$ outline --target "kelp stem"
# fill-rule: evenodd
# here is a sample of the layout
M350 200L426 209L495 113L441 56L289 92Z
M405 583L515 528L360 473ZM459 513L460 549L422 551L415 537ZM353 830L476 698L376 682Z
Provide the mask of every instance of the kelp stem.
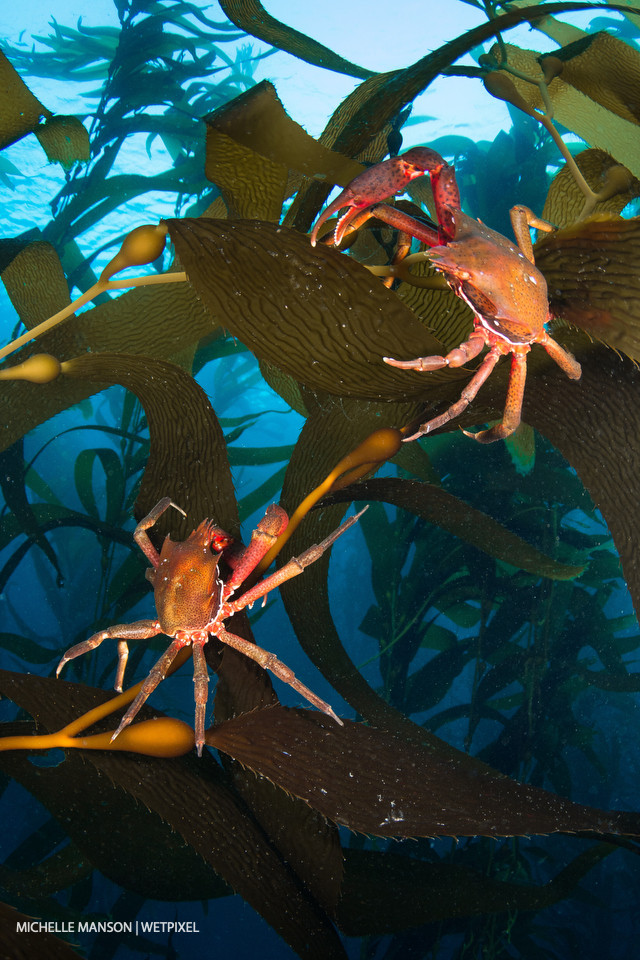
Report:
M106 291L167 283L185 282L188 278L185 272L148 275L136 278L111 281L99 281L91 287L83 294L60 311L8 344L0 350L0 360L8 356L27 343L45 333L72 315L83 305Z
M285 531L279 536L274 545L257 567L259 573L264 572L275 558L310 510L323 496L332 491L338 490L380 466L397 453L401 446L403 435L401 431L393 428L385 428L376 431L340 461L320 485L315 488L303 501L292 515Z
M113 731L84 738L76 738L79 733L130 703L135 699L142 685L143 680L125 691L92 709L56 732L49 734L0 738L0 752L19 749L42 749L59 748L128 750L156 756L180 756L194 746L194 733L186 723L169 718L161 718L132 725L121 732L116 743L111 742ZM176 671L191 655L191 647L184 647L167 670L167 676Z

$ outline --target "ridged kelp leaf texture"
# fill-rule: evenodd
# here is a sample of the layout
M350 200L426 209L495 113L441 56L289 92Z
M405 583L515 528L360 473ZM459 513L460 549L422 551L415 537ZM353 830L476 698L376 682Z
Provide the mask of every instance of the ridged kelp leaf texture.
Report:
M96 354L103 351L131 354L142 354L161 359L176 355L216 329L217 320L204 309L188 283L173 283L157 286L142 286L70 318L32 343L26 345L15 357L16 364L34 353L47 352L61 361L71 359L84 350ZM49 244L37 240L25 247L17 241L7 241L5 246L0 245L0 256L3 260L2 278L8 293L26 327L32 327L69 303L68 287L56 253ZM1 419L6 426L0 438L0 447L5 448L38 425L70 406L103 389L105 384L91 386L65 378L59 378L43 387L26 381L10 381L3 384L0 393Z
M640 500L640 479L637 467L640 457L640 409L637 401L640 376L636 365L599 344L584 350L584 335L566 341L569 348L583 347L578 353L582 366L582 377L578 384L568 380L554 364L529 380L524 398L523 418L547 437L577 472L597 508L601 511L613 537L636 611L640 611L640 560L636 524L637 505Z
M603 214L555 232L539 242L535 248L536 263L547 279L551 313L634 360L640 360L640 276L638 269L640 254L640 218L624 219Z
M345 879L337 916L339 926L348 936L381 935L457 917L467 917L513 910L539 910L569 896L587 872L615 849L610 844L600 843L582 852L550 881L541 885L497 879L467 866L453 863L419 861L408 856L388 851L349 849L345 851Z
M343 960L345 955L334 929L324 912L302 887L294 873L283 861L231 786L229 779L211 757L188 756L149 764L150 758L90 751L85 762L97 771L103 779L116 785L175 830L185 843L201 856L231 888L242 896L261 914L299 955L310 960ZM48 731L55 730L108 698L102 691L62 681L1 671L0 679L1 692L25 709ZM159 870L165 869L173 876L173 863L164 854L153 857L147 847L147 855Z
M170 496L188 515L184 519L175 510L165 515L151 534L159 539L169 526L175 539L185 539L204 518L215 518L215 522L233 536L239 535L238 512L222 429L206 395L190 375L172 363L146 357L106 353L79 356L68 364L65 375L80 380L123 385L138 397L145 411L150 431L150 452L136 505L136 515L139 520L163 497Z
M475 760L460 753L457 758L446 759L425 747L410 744L383 731L348 720L342 726L311 711L278 706L243 715L207 732L207 743L232 756L322 812L328 818L358 832L385 837L442 836L521 836L562 832L592 832L600 834L640 835L640 814L605 811L576 804L541 789L515 781L489 770L478 770Z
M399 478L373 478L342 490L328 498L330 502L356 499L366 501L371 500L385 502L409 511L444 529L497 559L535 575L560 580L569 580L579 576L585 569L584 565L572 565L559 562L535 548L488 515L472 507L440 487L432 484Z
M0 51L0 150L19 140L34 130L43 116L50 117L50 113L31 92L4 54Z
M557 227L566 227L572 225L581 217L585 202L585 197L568 166L564 165L554 178L549 189L542 213L542 217ZM597 148L582 150L574 159L581 173L592 190L597 193L601 190L609 171L620 166L610 154ZM596 215L609 215L612 219L621 213L624 208L632 199L640 194L640 182L629 173L629 187L617 193L607 199L597 202L593 210ZM541 234L541 238L545 238L547 234Z
M224 221L185 219L167 221L172 240L197 295L224 320L224 325L260 358L274 364L306 386L334 394L374 400L390 400L427 396L437 391L439 385L461 378L456 371L437 371L428 378L394 369L381 360L401 347L413 356L441 352L442 347L401 302L356 262L331 248L312 248L307 237L293 230L258 221Z
M308 177L316 177L330 184L346 185L365 169L360 163L329 149L306 132L302 126L289 117L272 84L266 79L206 116L208 155L210 147L209 137L213 134L223 135L238 145L283 168L286 172L293 170ZM238 177L242 176L241 171L237 171Z

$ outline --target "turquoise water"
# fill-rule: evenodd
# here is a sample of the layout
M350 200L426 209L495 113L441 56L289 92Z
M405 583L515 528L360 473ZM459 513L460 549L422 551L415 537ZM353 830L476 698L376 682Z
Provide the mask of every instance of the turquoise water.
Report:
M601 811L637 809L637 625L633 536L611 538L621 518L599 477L583 487L584 464L552 419L548 430L532 398L536 435L533 459L513 444L476 445L456 429L406 446L375 475L382 488L350 489L345 509L372 506L334 545L327 574L304 571L301 592L275 590L249 614L255 641L290 666L300 680L347 721L342 757L355 758L350 772L323 750L341 731L306 741L285 725L275 742L258 729L242 735L256 755L205 749L204 760L139 760L103 751L94 765L62 750L2 754L2 900L90 957L314 957L631 957L636 936L637 830L622 830L621 849L601 847L610 821L589 819L595 838L566 836L588 828L560 818L557 836L537 836L540 798L530 800L529 829L499 831L490 825L472 756L505 775ZM119 351L139 357L132 367L148 392L161 375L152 363L169 360L183 370L180 388L168 387L162 416L177 427L169 448L152 412L118 384L96 392L86 381L81 403L61 400L60 380L19 393L6 383L6 425L15 443L2 455L0 590L3 670L28 676L29 706L5 687L1 719L7 724L33 716L34 677L52 678L63 651L110 625L155 617L154 598L144 579L145 561L131 540L136 523L158 499L170 495L190 512L184 536L206 515L228 528L236 504L245 545L270 504L282 501L289 514L338 461L378 427L398 428L457 398L454 392L377 394L385 326L367 319L361 293L337 261L313 261L305 240L282 260L277 234L267 231L211 307L219 324L195 338L179 313L174 314L175 352L150 333L151 310L136 308ZM50 164L33 134L16 140L0 154L4 239L47 240L61 261L73 297L86 290L116 253L124 235L140 223L200 215L226 188L204 174L204 115L269 79L291 117L316 138L359 79L304 62L226 24L217 4L128 4L96 3L80 22L73 3L33 3L29 26L1 13L6 55L48 111L80 117L93 145L89 164ZM412 106L395 114L375 158L430 144L456 165L464 210L506 234L510 205L526 201L538 215L563 159L536 123L489 96L477 76L438 76ZM265 2L267 13L370 71L399 70L486 20L483 5L449 2L405 5L401 20L377 3L329 4L323 15ZM260 670L238 681L211 639L206 727L260 708ZM344 347L349 358L355 341L367 362L364 388L333 340L332 392L313 370L322 349L313 318L337 311L345 300ZM636 455L631 434L624 449L604 418L604 439L569 394L568 416L616 481L616 458ZM63 680L110 692L116 653L112 639L64 667ZM151 694L150 709L193 724L193 686L189 664ZM230 473L195 415L175 415L194 377L225 437ZM198 295L245 254L225 232L218 261L188 267ZM634 25L611 12L559 18L592 33L604 28L636 48ZM440 786L418 780L424 730L448 743ZM40 691L42 730L59 729L73 695L60 683ZM279 788L264 796L269 761L292 755L297 765L286 789L310 802L288 807ZM124 686L144 678L167 644L162 637L133 646ZM338 506L304 522L294 543L297 555L341 523ZM303 344L302 361L292 338L275 358L262 328L287 310ZM388 262L395 239L378 228L369 244L350 251L365 264ZM542 52L556 49L555 40L521 24L507 40ZM2 284L0 311L4 341L21 332L19 313ZM268 174L247 158L234 162L256 184L255 205L269 192ZM60 360L103 350L96 332L65 346ZM381 819L379 837L366 816L389 793L396 833ZM169 271L175 251L168 247L160 259L128 270L128 277ZM11 916L5 921L6 957L28 940ZM420 485L418 505L406 510L390 483ZM301 696L276 678L273 688L283 705L307 708ZM619 390L634 390L634 370L610 351L605 365L620 362ZM23 284L42 305L49 292L37 269ZM476 825L455 840L452 817L460 805ZM441 793L459 766L463 774L459 803ZM566 118L557 122L573 152L585 145ZM455 62L472 75L487 41ZM154 497L133 507L142 482L153 474ZM33 932L29 951L52 956L41 932ZM594 394L588 346L575 348ZM247 292L255 284L272 308L261 313ZM283 216L302 181L292 178L285 191ZM507 384L488 395L498 417ZM389 337L384 350L404 356L407 346ZM533 365L529 393L549 370ZM515 555L502 537L505 528L520 539ZM77 337L96 321L89 303ZM311 808L341 826L320 828ZM259 266L264 251L273 258L273 275ZM160 448L165 459L157 472L148 467ZM523 541L539 552L525 563ZM175 794L162 777L175 769ZM315 805L303 791L318 783ZM255 310L255 329L239 325ZM16 256L5 244L3 267ZM233 313L233 298L251 305ZM185 456L194 472L182 479ZM416 821L407 814L415 792Z

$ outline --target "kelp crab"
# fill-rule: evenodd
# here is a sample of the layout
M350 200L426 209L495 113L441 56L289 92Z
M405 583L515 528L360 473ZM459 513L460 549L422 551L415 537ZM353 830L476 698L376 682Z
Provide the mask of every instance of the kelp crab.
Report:
M175 542L167 535L159 554L146 533L170 506L187 516L169 497L164 497L137 526L133 537L153 566L145 572L154 588L157 618L116 625L100 631L66 651L55 670L58 676L67 662L96 648L106 639L118 639L118 664L114 689L121 691L128 655L128 641L148 639L162 633L172 638L172 642L149 673L113 735L112 740L133 720L146 700L164 678L172 662L183 647L191 644L194 662L195 742L199 756L203 749L205 712L208 696L208 675L203 646L211 635L249 657L300 693L308 702L342 725L341 721L330 706L297 680L293 672L273 654L225 629L224 621L253 603L284 582L302 573L306 567L317 560L361 515L352 516L320 543L314 545L235 599L230 598L253 571L287 527L289 517L281 507L272 504L254 531L249 546L238 549L229 535L209 520L204 520L184 542ZM222 580L219 563L223 558L232 571L226 580Z
M403 369L425 371L462 366L477 357L485 347L490 348L458 400L442 414L422 424L408 441L435 430L464 413L502 356L513 355L503 421L487 430L465 434L485 443L502 439L514 432L520 422L526 375L527 355L533 343L540 344L571 380L581 378L581 365L548 334L545 325L551 318L545 278L535 266L530 227L548 231L553 228L523 205L511 209L511 221L518 245L462 212L454 169L434 150L421 146L384 161L357 176L323 212L311 233L311 243L315 245L320 226L337 211L349 208L338 220L332 241L339 245L348 227L355 229L374 216L427 244L432 265L443 274L452 291L469 305L474 314L474 328L468 339L444 356L429 356L403 361L384 356L384 362ZM382 202L403 190L410 181L428 172L431 179L438 223L436 229Z

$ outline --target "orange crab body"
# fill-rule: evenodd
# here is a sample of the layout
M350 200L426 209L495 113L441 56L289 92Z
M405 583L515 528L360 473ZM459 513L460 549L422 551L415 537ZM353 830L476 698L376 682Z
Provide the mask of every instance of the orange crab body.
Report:
M315 544L235 599L234 595L267 553L288 524L288 516L280 506L271 505L253 533L249 546L233 547L233 539L211 521L205 519L184 542L175 542L167 535L159 555L146 532L170 506L186 514L167 497L160 501L136 527L134 538L153 566L145 572L154 589L157 618L128 624L119 624L97 633L66 651L57 668L57 676L67 662L96 648L106 639L118 639L118 661L115 689L121 691L128 654L128 641L148 639L163 633L173 641L150 671L114 734L112 740L133 720L142 706L165 676L172 662L183 647L191 644L194 663L195 741L199 755L203 750L205 713L208 696L208 676L204 647L211 635L252 659L288 684L309 702L341 724L332 708L296 679L294 672L270 652L226 630L225 620L247 607L284 582L302 573L307 566L317 560L361 515L352 516L320 544ZM232 571L225 580L220 576L219 561L223 557Z
M422 241L430 248L427 254L434 267L443 274L454 293L466 302L474 313L474 329L468 340L444 356L432 356L406 360L383 357L386 363L404 369L427 371L462 366L489 348L458 401L442 414L422 424L417 432L404 439L413 440L442 426L464 412L503 355L512 354L512 363L504 415L501 423L487 430L467 434L482 442L490 442L510 435L520 422L526 375L527 354L533 344L540 344L571 379L580 379L580 364L548 334L545 324L551 319L545 279L535 265L529 227L547 230L552 228L522 205L511 209L511 220L518 245L462 212L454 170L433 149L420 147L373 167L356 178L322 214L311 234L311 243L315 243L319 228L332 213L349 208L338 220L333 236L333 243L339 243L347 230L358 228L372 215ZM416 220L396 208L380 202L405 188L413 178L428 172L431 179L438 221L437 228Z

